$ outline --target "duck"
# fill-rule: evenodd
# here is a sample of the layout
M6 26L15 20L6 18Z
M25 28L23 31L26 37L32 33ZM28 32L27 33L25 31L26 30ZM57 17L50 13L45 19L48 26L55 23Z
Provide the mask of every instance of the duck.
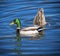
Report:
M43 27L47 24L44 13L44 9L43 8L39 8L37 13L34 19L34 20L33 24L36 25Z
M12 22L10 22L10 25L13 25L16 24L17 25L17 30L16 31L19 34L23 36L37 36L39 33L40 32L44 30L44 27L43 27L46 24L44 23L45 18L43 19L43 17L39 16L41 18L40 20L42 20L39 22L40 24L36 23L35 21L37 21L38 20L39 21L39 19L36 18L34 19L34 26L26 27L26 28L21 28L21 20L19 18L14 19ZM44 11L41 9L39 10L40 13L38 13L38 16L39 14L41 15L41 14L43 15L41 11ZM42 21L42 22L41 22ZM43 23L43 24L42 23Z

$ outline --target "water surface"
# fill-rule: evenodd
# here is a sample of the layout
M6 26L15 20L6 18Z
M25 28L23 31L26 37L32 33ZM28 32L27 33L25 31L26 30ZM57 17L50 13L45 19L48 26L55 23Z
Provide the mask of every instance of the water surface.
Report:
M60 55L60 0L0 0L0 56L13 56L28 55L35 55L48 56L46 55L50 56L53 55L51 56L56 56ZM32 26L34 18L38 10L38 8L44 8L44 11L46 19L47 22L50 23L51 26L49 27L50 26L46 26L47 30L44 31L44 35L36 38L39 38L37 39L28 39L33 37L27 37L23 36L25 37L20 37L20 39L17 39L16 32L16 28L15 24L14 26L11 26L9 25L12 20L16 18L20 18L22 26L21 24L22 29L23 28L28 26Z

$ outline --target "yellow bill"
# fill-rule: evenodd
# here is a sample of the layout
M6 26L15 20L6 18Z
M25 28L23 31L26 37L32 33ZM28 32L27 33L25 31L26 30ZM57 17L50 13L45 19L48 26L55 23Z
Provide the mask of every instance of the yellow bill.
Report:
M11 22L10 25L13 25L14 23L15 22Z

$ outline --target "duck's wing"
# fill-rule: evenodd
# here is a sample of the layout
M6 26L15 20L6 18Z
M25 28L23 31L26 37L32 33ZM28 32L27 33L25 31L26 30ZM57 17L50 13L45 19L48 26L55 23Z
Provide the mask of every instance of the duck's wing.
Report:
M33 31L37 29L39 27L28 27L21 30L25 31Z

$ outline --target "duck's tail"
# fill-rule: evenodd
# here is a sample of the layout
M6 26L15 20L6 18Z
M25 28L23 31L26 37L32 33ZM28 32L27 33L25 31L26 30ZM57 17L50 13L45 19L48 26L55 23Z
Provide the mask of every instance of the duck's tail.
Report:
M34 25L40 26L44 27L42 26L45 26L46 22L44 12L43 8L40 8L34 19Z
M39 32L40 32L44 30L44 28L42 27L37 28L39 29L35 29Z

